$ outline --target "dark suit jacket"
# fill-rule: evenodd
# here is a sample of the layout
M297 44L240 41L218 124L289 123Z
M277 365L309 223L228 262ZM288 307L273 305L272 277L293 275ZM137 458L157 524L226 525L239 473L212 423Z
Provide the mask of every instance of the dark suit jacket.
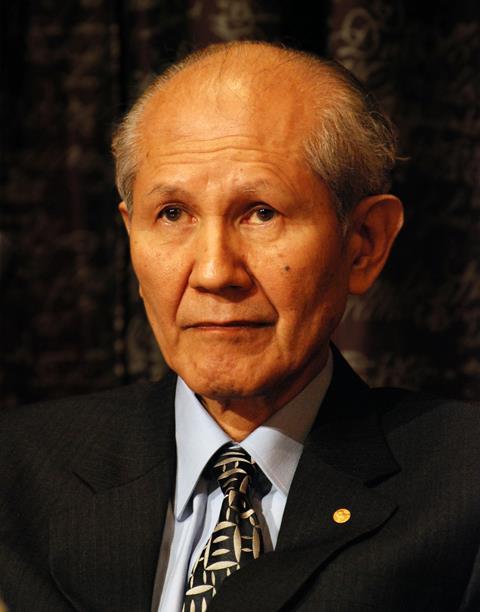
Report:
M289 495L276 550L227 578L208 611L244 612L287 610L337 612L372 610L387 612L480 610L480 413L473 406L432 400L397 390L370 390L337 354L333 381L305 447ZM175 473L174 417L173 406L175 379L171 374L162 383L130 386L115 391L17 409L0 415L0 582L4 598L12 611L149 612L167 503L173 492ZM331 518L338 508L350 509L351 519L340 525Z

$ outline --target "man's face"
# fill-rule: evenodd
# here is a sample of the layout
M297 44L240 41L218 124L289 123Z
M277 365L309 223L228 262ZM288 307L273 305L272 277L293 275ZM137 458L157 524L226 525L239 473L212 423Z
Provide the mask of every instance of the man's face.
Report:
M157 104L152 104L144 117L142 156L134 186L133 214L126 220L130 232L131 256L150 323L167 363L201 396L221 400L282 393L287 387L301 387L325 364L328 341L343 312L348 289L349 271L348 253L327 187L310 171L303 158L302 143L309 122L292 95L264 91L260 105L252 89L236 81L218 91L192 94L193 88L172 87Z

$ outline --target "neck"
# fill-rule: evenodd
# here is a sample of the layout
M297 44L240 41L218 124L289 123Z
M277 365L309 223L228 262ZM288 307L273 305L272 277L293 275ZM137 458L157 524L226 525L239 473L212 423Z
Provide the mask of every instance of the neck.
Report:
M267 398L259 397L255 397L248 400L225 400L219 401L206 398L202 398L202 402L209 413L229 436L235 441L240 442L245 438L255 429L263 423L279 409L268 402Z
M235 441L240 442L296 396L320 373L325 366L328 356L328 352L319 364L318 362L310 367L285 388L279 388L276 393L242 398L213 399L201 396L201 401L209 413L228 435Z

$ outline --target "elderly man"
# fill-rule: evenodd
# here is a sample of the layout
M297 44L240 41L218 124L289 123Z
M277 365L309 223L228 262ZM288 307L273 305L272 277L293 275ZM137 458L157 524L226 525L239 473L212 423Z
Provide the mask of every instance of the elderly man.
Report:
M11 610L132 612L324 610L441 611L480 610L480 490L478 477L480 422L475 408L391 389L371 390L355 375L330 342L350 294L363 294L379 275L402 223L402 203L386 191L396 152L392 128L355 80L342 68L304 54L262 43L236 43L211 47L172 67L145 92L122 123L114 139L121 213L130 239L132 260L149 320L171 372L162 382L26 408L2 416L3 459L0 566L3 595Z

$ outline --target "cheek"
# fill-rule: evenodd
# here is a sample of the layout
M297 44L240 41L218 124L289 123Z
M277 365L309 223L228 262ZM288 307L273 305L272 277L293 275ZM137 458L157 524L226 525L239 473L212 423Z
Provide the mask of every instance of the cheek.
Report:
M131 254L132 264L139 283L140 289L147 311L154 314L156 318L169 317L177 302L181 284L181 277L178 263L173 260L164 249L159 249L149 245L148 241L138 242L131 244Z
M280 316L279 322L288 335L315 332L314 327L331 326L342 315L347 293L347 285L342 266L343 260L339 249L328 249L321 251L316 247L300 251L279 253L275 267L270 267L270 274L264 274L265 282L263 286L265 292Z

